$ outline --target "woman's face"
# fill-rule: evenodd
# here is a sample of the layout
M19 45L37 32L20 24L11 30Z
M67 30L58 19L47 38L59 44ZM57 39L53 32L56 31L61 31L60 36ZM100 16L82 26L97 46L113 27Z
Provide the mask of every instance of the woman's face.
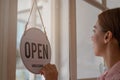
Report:
M101 27L98 22L98 20L94 27L93 32L92 38L93 44L94 52L96 56L102 56L105 50L104 37L104 32L102 32Z

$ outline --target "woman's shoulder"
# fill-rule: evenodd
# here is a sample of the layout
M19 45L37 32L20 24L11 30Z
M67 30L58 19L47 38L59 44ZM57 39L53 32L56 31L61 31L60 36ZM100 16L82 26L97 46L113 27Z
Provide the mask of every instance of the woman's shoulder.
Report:
M120 80L120 73L118 74L114 74L111 80Z
M120 80L120 67L118 71L116 71L109 73L105 76L105 80Z
M108 72L106 76L107 79L105 80L120 80L120 61L114 65Z

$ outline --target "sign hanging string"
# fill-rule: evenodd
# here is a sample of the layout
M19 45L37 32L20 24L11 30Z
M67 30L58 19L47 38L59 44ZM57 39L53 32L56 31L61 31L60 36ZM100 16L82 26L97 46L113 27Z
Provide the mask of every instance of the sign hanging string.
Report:
M42 16L37 5L37 1L35 0L34 1L32 5L32 9L31 7L29 18L28 16L28 22L26 24L24 33L27 29L27 26L30 20L31 15L34 7L34 5L36 5L38 12L40 16L41 21L44 31L44 32L46 36L46 32L45 27L43 21Z

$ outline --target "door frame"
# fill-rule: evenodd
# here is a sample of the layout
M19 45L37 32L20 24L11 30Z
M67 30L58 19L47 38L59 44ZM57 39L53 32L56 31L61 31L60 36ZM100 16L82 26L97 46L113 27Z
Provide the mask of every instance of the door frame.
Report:
M16 30L17 26L17 0L0 0L0 80L15 80L16 64L16 34L17 28Z

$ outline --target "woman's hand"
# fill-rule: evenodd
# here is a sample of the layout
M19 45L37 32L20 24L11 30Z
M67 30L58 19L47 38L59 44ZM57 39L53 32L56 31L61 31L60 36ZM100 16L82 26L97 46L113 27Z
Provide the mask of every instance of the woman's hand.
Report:
M45 79L46 80L57 80L58 78L58 72L56 66L53 64L49 64L45 65L40 71L40 74L44 75Z

